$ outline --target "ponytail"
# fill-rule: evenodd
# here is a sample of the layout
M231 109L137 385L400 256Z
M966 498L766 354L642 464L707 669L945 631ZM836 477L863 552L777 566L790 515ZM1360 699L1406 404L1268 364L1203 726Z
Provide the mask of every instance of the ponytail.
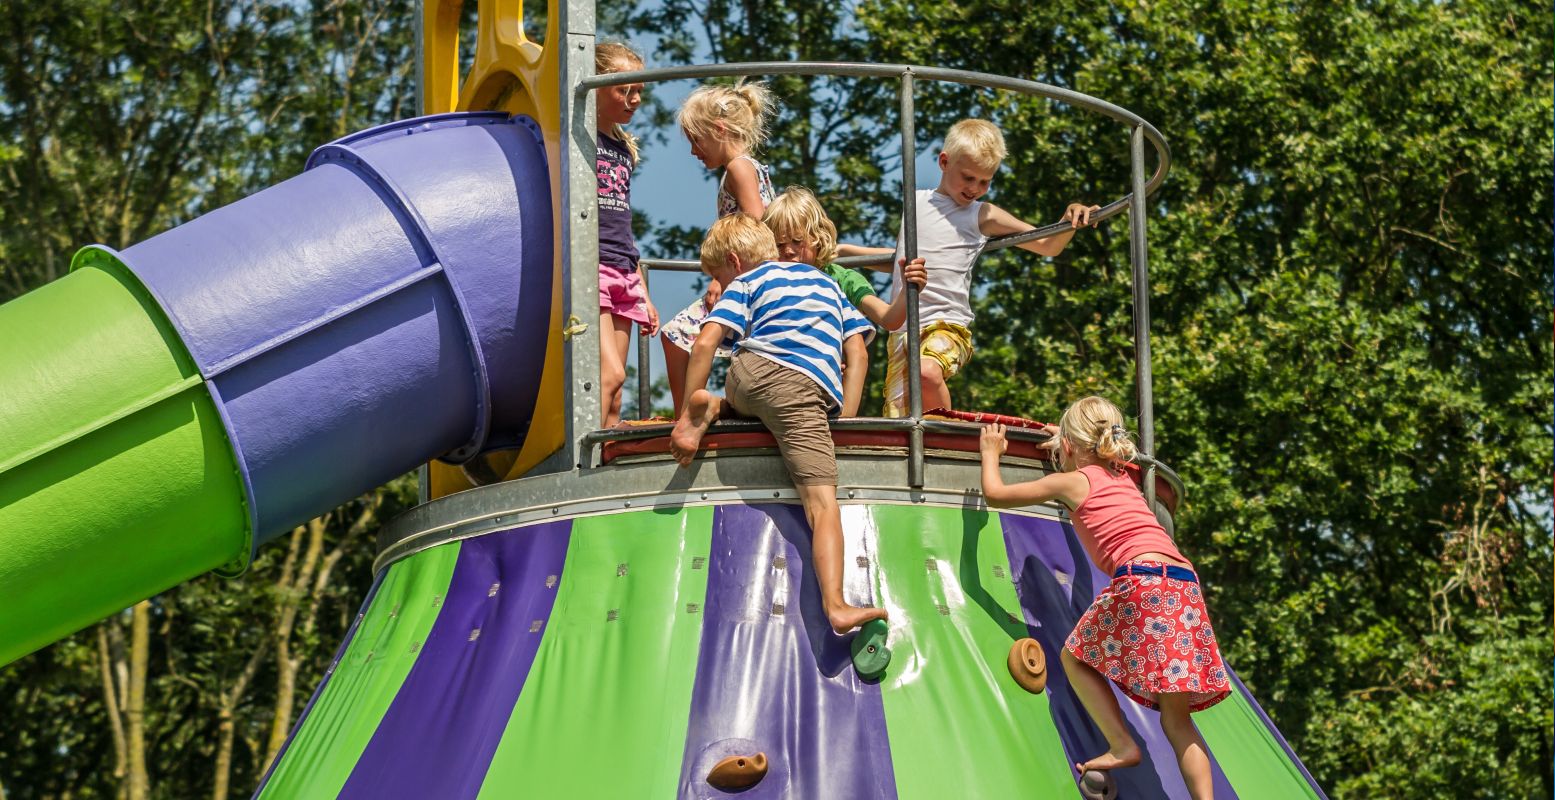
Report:
M1113 464L1131 462L1138 451L1129 434L1121 424L1110 424L1105 431L1100 431L1094 449L1098 456Z
M770 121L775 113L776 101L764 82L746 82L742 81L733 86L707 85L698 88L687 97L677 115L677 120L688 137L711 137L738 143L749 153L755 152L767 138Z
M1065 411L1060 423L1061 435L1078 448L1089 450L1104 461L1115 466L1132 461L1139 451L1125 426L1121 411L1109 401L1098 396L1090 396L1076 402Z

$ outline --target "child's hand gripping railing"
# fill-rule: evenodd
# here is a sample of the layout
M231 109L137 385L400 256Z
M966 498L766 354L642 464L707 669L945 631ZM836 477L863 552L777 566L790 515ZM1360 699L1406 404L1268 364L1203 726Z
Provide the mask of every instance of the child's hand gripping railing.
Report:
M1141 445L1147 472L1143 485L1148 504L1155 507L1155 478L1153 404L1149 325L1145 199L1163 183L1170 165L1170 151L1158 130L1134 113L1088 95L1042 83L969 71L908 65L831 62L752 62L709 65L693 65L597 75L577 81L575 109L586 108L591 90L612 85L691 79L789 74L891 78L899 80L903 170L903 255L910 260L917 256L914 102L914 84L917 79L944 81L1045 97L1109 117L1125 125L1130 130L1131 193L1111 202L1091 217L1093 224L1129 210L1136 361L1136 387ZM918 359L909 357L913 375L907 380L912 428L909 451L908 483L911 488L922 488L924 464L922 402ZM1059 221L1024 233L989 240L983 251L999 249L1050 236L1071 227L1068 221ZM916 290L908 296L907 353L917 353L919 346L919 310ZM571 224L571 236L597 236L596 222L583 216L584 224ZM639 410L649 407L647 371L639 368ZM643 261L645 267L695 270L694 262ZM1156 153L1157 167L1148 180L1145 176L1145 144L1147 140ZM573 280L593 280L593 265L572 265ZM847 266L878 265L879 256L841 260ZM569 439L586 448L582 430L574 430ZM586 195L582 192L564 194L569 205ZM640 364L646 364L646 342L639 343ZM575 214L566 214L568 222L580 218Z

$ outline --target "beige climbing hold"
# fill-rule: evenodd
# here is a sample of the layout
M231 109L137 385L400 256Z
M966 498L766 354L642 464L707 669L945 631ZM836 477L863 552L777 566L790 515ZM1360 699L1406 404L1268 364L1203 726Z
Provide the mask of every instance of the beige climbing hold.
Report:
M1009 653L1008 662L1009 671L1017 684L1033 694L1041 693L1045 688L1047 677L1045 654L1040 644L1032 638L1021 638L1013 644Z
M762 780L768 772L768 759L762 751L750 756L734 755L723 759L716 764L707 776L707 782L716 788L728 791L743 789L754 785Z

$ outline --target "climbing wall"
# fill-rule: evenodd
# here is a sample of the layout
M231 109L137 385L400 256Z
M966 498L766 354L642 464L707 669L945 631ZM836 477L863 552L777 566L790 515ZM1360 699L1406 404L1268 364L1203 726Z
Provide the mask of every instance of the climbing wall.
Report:
M798 505L770 504L664 508L540 523L427 549L383 569L352 633L259 794L263 797L733 797L705 780L712 767L727 756L765 754L767 775L740 798L1078 797L1072 763L1101 751L1103 742L1057 667L1057 647L1103 582L1067 526L1049 518L920 505L844 505L846 592L851 602L884 605L891 613L892 664L878 681L863 681L850 664L849 639L829 632L810 564L808 529ZM1239 682L1232 698L1195 716L1213 755L1217 797L1317 798L1321 792ZM1144 764L1115 774L1123 798L1184 798L1187 794L1153 712L1124 701L1128 722L1146 747ZM1012 680L1006 662L1012 643L1025 636L1041 642L1052 664L1045 692L1030 694Z

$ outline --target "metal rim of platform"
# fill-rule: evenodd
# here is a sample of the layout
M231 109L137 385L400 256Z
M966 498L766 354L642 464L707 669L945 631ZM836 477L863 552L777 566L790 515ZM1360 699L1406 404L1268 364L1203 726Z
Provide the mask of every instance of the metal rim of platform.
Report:
M702 453L688 468L681 468L667 455L637 455L603 466L515 479L452 494L411 508L389 522L379 533L375 572L428 548L545 521L648 510L734 503L795 503L800 502L783 462L771 448L738 448ZM924 488L903 486L904 447L865 447L838 449L838 503L956 507L979 512L991 511L981 496L981 459L976 452L931 450L925 459ZM1052 471L1048 462L1007 456L1001 462L1006 477L1013 480L1033 480ZM997 511L1066 521L1069 513L1059 505L1002 509ZM1171 516L1163 500L1157 502L1157 516L1170 526Z

